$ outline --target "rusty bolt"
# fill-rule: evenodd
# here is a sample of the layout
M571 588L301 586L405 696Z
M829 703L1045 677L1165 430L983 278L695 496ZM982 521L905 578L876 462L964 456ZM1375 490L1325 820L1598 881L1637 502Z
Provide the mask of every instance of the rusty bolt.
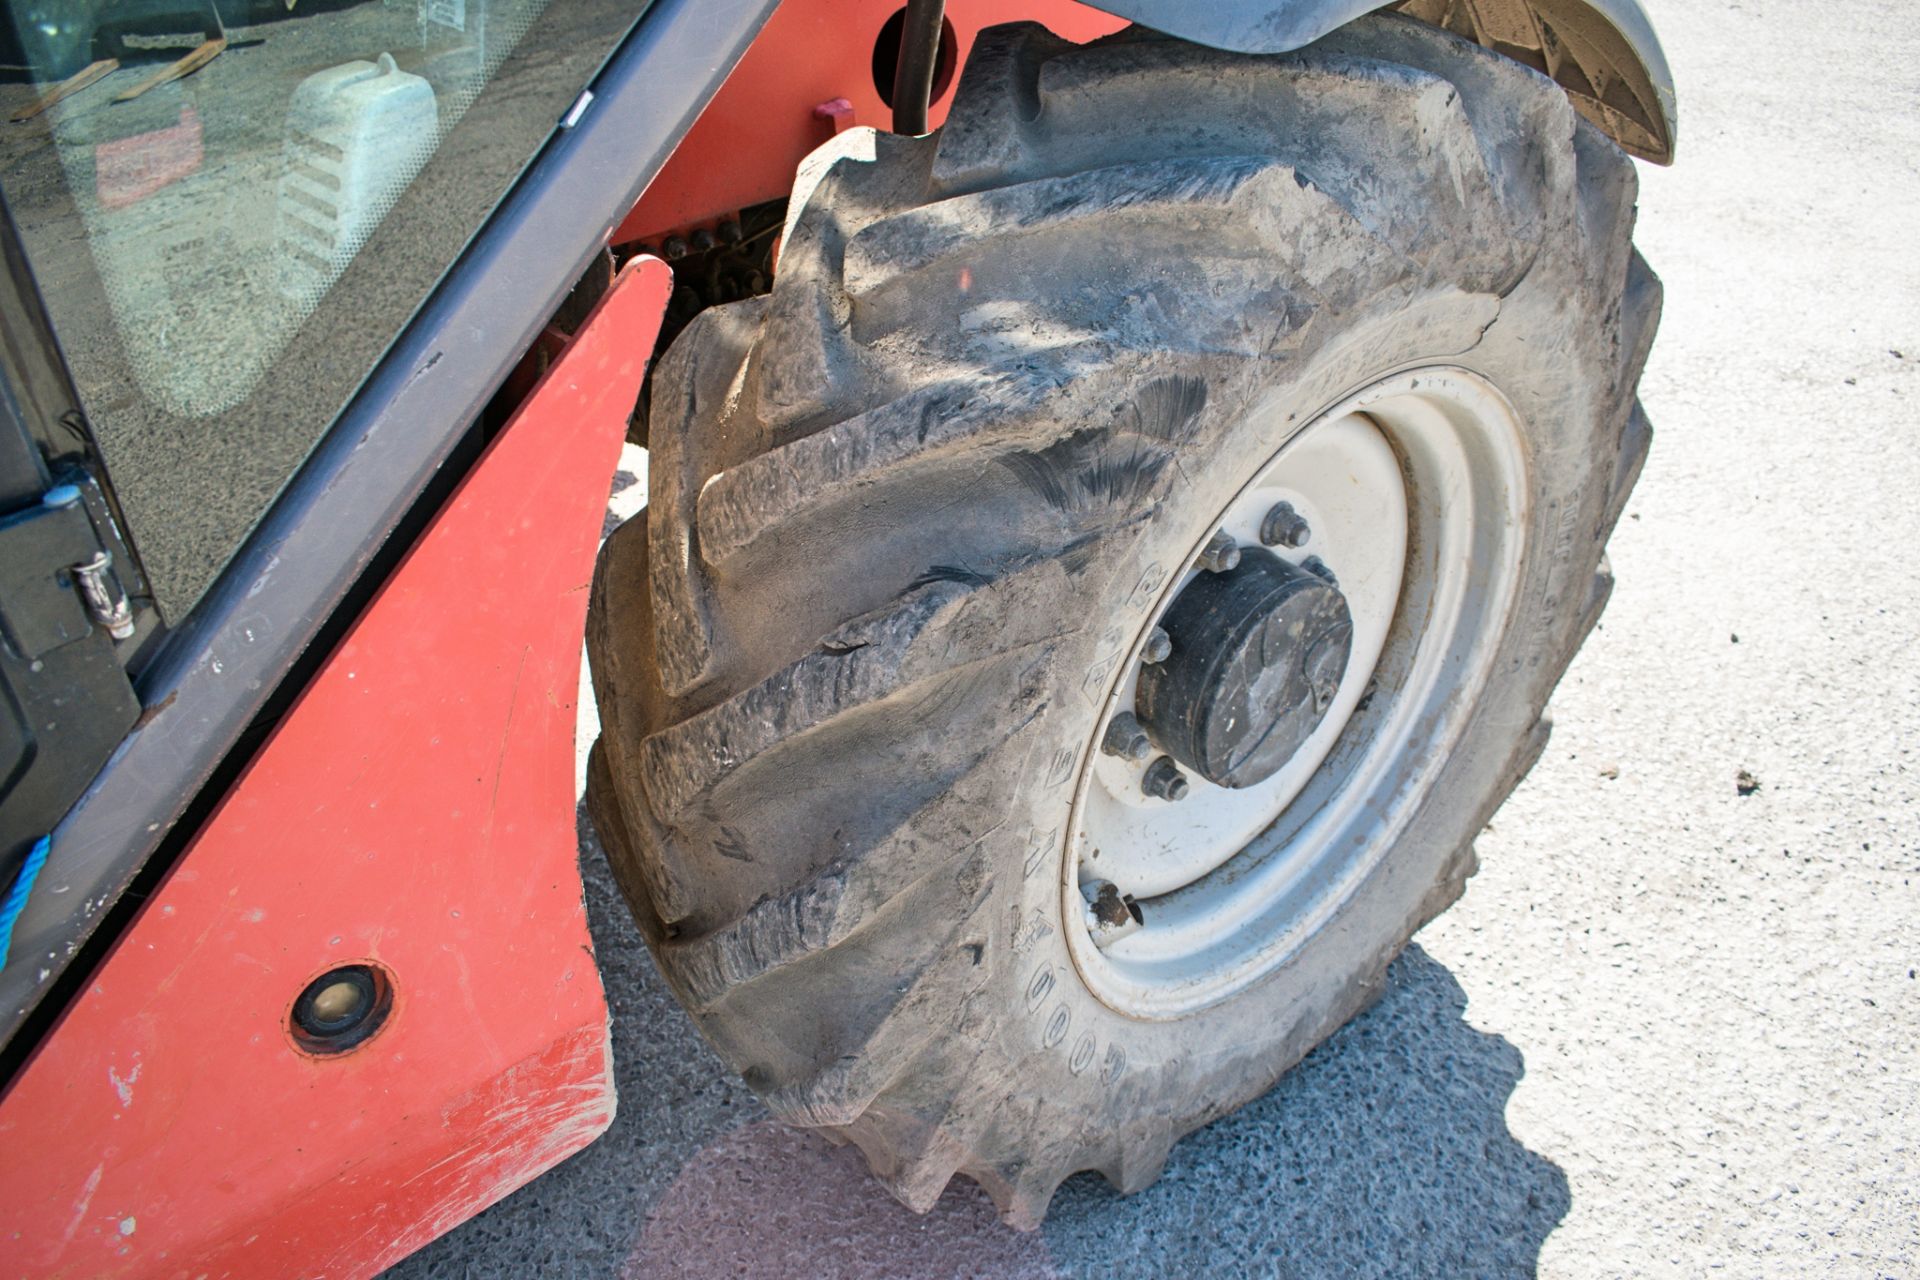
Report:
M1110 882L1100 882L1090 906L1091 913L1098 924L1111 928L1123 926L1131 917L1123 896L1115 885Z
M1098 946L1107 946L1136 931L1147 921L1131 894L1123 894L1112 881L1092 881L1081 887L1081 894L1087 898L1087 931Z
M1227 573L1239 565L1241 554L1238 545L1223 529L1215 532L1198 556L1197 564L1201 569L1214 573Z
M1123 894L1117 886L1108 881L1097 881L1081 887L1088 901L1088 922L1097 942L1104 945L1136 930L1143 922L1143 912L1131 896Z
M1311 539L1311 531L1307 521L1298 513L1291 503L1282 501L1274 505L1263 518L1259 536L1263 545L1270 547L1282 546L1296 549L1304 546Z
M1141 660L1146 665L1156 665L1164 661L1170 656L1172 647L1169 635L1162 627L1155 626L1150 632L1142 647Z
M1122 711L1114 716L1109 723L1102 740L1102 750L1107 754L1137 763L1146 761L1153 753L1153 745L1145 729L1131 712Z
M1188 781L1174 760L1169 756L1164 755L1157 758L1147 769L1142 779L1142 790L1148 796L1176 803L1185 798L1190 788Z

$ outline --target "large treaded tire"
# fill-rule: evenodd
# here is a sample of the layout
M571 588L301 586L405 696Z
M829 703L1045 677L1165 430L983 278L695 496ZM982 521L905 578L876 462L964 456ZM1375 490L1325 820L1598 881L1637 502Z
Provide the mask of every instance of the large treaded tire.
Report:
M852 130L803 165L772 294L703 313L665 356L654 382L650 508L609 540L595 582L588 641L604 729L590 767L590 807L659 966L704 1033L780 1116L860 1144L877 1175L909 1206L928 1208L956 1171L980 1181L1014 1226L1034 1227L1063 1178L1093 1168L1127 1192L1154 1180L1174 1139L1254 1097L1379 992L1384 968L1414 931L1457 897L1474 866L1471 841L1545 744L1545 701L1608 596L1602 551L1651 436L1633 395L1660 307L1658 283L1631 248L1634 166L1537 73L1412 19L1375 16L1289 56L1238 56L1134 31L1083 48L1023 24L982 34L943 132L917 139ZM1124 1018L1085 989L1061 940L1059 839L1093 722L1087 687L1111 617L1149 564L1190 547L1221 501L1279 442L1249 438L1248 405L1281 394L1301 423L1392 370L1462 365L1499 386L1525 420L1531 515L1512 619L1471 722L1405 834L1310 942L1254 986L1197 1013L1163 1022Z

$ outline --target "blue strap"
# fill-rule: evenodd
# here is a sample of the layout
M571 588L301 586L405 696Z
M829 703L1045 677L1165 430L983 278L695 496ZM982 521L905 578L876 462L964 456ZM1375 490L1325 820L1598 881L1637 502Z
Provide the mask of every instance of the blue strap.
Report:
M0 906L0 967L4 967L9 954L14 925L24 909L29 895L47 859L50 849L50 836L42 836L32 848Z

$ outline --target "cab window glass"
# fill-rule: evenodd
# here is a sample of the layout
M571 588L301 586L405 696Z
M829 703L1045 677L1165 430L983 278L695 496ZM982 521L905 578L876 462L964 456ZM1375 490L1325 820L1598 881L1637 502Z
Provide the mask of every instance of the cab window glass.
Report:
M642 7L580 0L8 0L1 60L14 66L0 86L0 179L164 611L176 617L193 604Z

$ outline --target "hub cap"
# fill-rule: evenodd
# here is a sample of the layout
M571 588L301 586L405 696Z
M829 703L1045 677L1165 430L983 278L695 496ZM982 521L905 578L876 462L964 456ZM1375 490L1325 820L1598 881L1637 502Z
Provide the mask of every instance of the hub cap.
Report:
M1354 625L1346 602L1336 586L1262 548L1246 552L1231 572L1198 575L1177 597L1161 624L1172 642L1168 660L1144 669L1137 694L1139 717L1152 737L1175 759L1222 788L1245 788L1270 778L1302 747L1332 705L1348 665Z
M1138 1017L1172 1017L1223 999L1281 963L1332 914L1386 853L1431 785L1476 701L1511 607L1525 533L1525 455L1513 409L1488 383L1460 369L1427 369L1383 381L1288 437L1280 409L1256 410L1254 427L1286 441L1194 539L1188 560L1144 619L1108 694L1076 793L1062 887L1069 945L1087 985L1109 1005Z

